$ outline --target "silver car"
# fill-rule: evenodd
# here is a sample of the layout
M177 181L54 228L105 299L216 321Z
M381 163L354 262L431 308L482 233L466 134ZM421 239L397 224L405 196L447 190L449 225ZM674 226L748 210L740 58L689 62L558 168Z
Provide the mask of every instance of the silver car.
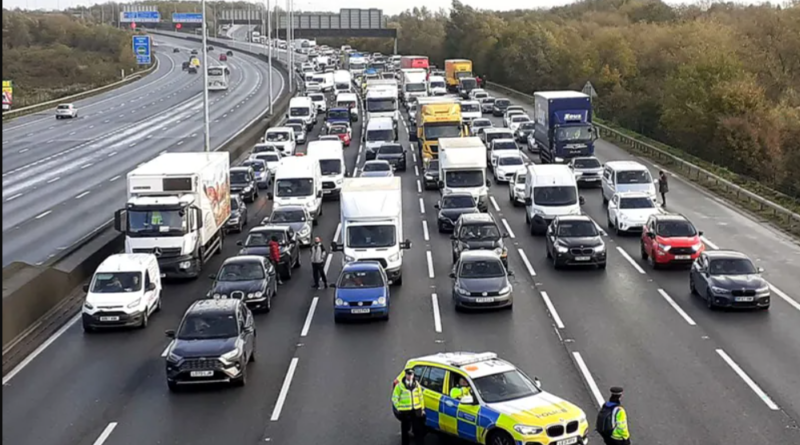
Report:
M601 162L595 157L577 157L570 160L568 166L573 172L579 187L583 186L596 187L600 187L602 184L603 167Z

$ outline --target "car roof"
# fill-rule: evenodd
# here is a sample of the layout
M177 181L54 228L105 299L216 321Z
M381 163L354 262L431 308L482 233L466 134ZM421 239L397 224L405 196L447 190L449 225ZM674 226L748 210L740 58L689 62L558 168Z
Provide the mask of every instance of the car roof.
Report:
M277 225L263 224L259 226L251 229L249 233L255 233L268 232L281 231L286 232L290 230L289 226Z
M647 167L640 163L635 161L610 161L605 163L606 167L616 170L648 170Z
M358 261L354 261L346 264L342 269L343 273L345 271L357 270L355 271L378 270L382 270L382 266L378 261L364 260L360 260Z
M492 250L478 249L480 250L468 250L461 253L460 258L461 261L466 261L495 260L500 261L499 255Z
M247 166L239 166L237 167L231 167L230 170L232 172L243 172L250 171L251 169L251 167Z
M560 222L589 222L594 224L594 220L589 217L590 216L584 215L566 215L562 216L557 217Z
M192 304L187 311L186 315L190 314L209 313L229 313L234 312L241 303L241 300L235 299L201 299Z
M96 272L106 273L115 272L127 272L142 271L146 269L149 262L152 261L153 255L151 254L117 254L107 257L98 267ZM134 268L138 268L138 270L134 270Z
M457 369L466 374L473 379L506 372L516 370L515 366L504 360L498 358L496 354L487 352L483 353L465 352L448 352L416 358L408 362L425 362L444 366Z
M224 265L236 263L242 263L259 262L263 263L265 259L263 256L249 255L240 255L232 257L225 260L223 264Z
M477 213L475 214L469 214L461 215L461 219L462 223L470 224L471 223L484 223L489 222L497 224L493 217L489 214L485 213Z

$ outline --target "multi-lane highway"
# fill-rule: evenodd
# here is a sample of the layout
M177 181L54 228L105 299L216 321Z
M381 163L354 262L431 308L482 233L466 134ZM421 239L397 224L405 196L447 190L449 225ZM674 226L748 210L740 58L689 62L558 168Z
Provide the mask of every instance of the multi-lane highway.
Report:
M271 314L257 316L258 356L245 389L211 388L170 395L165 385L163 355L168 343L162 331L175 327L188 304L205 294L211 282L172 283L165 289L164 311L154 316L147 330L84 336L78 324L68 326L32 362L3 379L3 442L18 445L80 445L100 442L107 445L256 443L361 443L395 445L401 440L389 403L391 383L408 358L440 351L494 351L543 381L545 389L578 404L593 418L598 403L612 384L625 386L632 434L636 444L731 444L800 443L800 390L800 309L797 305L797 277L783 271L798 257L796 248L768 229L674 177L669 208L687 214L706 234L708 247L740 247L767 268L776 293L770 312L710 312L689 294L685 271L652 271L638 257L637 237L605 236L610 251L607 270L554 271L545 257L543 239L529 236L521 209L510 206L506 186L493 184L490 211L510 233L509 266L515 273L513 311L458 314L450 303L450 239L435 231L437 192L420 190L420 170L412 168L402 176L405 234L415 245L405 256L405 285L393 288L391 322L334 324L332 316L332 290L313 291L307 250L300 271L281 288ZM329 242L339 233L337 201L325 203L324 216L314 233ZM585 190L585 212L603 227L606 223L598 190ZM263 197L252 206L249 220L253 225L269 214L272 204ZM631 158L627 153L603 141L597 149L602 160ZM346 152L349 173L363 162L363 151L356 142ZM235 244L228 241L224 253L207 268L214 272L224 258L236 254ZM341 265L338 253L329 264L329 276L336 277ZM408 146L406 123L400 125L401 140ZM412 166L419 154L412 149L407 153ZM430 436L426 444L446 443ZM360 125L355 125L354 141L360 137ZM774 245L771 256L759 253Z
M125 203L125 175L139 164L165 151L198 151L203 149L202 74L193 75L182 71L182 62L188 60L190 49L198 49L201 45L184 40L157 36L160 46L156 55L159 65L155 71L141 80L112 91L76 103L80 117L74 120L56 120L50 111L17 119L3 125L2 161L3 237L3 265L16 261L41 263L110 220L115 210ZM237 134L266 110L270 96L267 65L253 57L238 52L226 62L231 69L229 90L210 93L211 145L217 147ZM272 77L272 93L276 99L286 89L286 79L276 70ZM223 48L209 52L210 64L219 64L216 60Z

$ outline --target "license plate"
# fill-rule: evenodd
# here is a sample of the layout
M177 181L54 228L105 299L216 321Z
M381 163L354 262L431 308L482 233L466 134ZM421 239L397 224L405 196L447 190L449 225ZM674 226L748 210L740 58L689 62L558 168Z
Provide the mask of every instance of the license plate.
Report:
M326 189L324 191L323 189L323 194L328 194L332 193L332 190Z
M754 301L754 297L735 297L735 301L738 302L752 302Z
M119 321L121 317L117 316L101 316L100 319L101 322L112 322Z
M676 255L675 258L677 260L689 260L691 259L691 255Z
M578 437L572 437L574 438L570 438L562 440L556 442L556 445L572 445L578 443Z
M480 298L476 298L476 302L479 303L490 303L495 301L495 298L489 297L484 297Z
M197 378L204 377L213 377L214 373L214 371L192 371L190 374L191 377L199 377Z
M577 256L579 257L575 257L575 261L588 261L592 258L588 256Z
M351 313L354 314L366 314L370 313L370 309L368 308L358 308L354 309L351 309Z
M599 178L595 177L585 177L581 180L588 182L593 182L599 180Z

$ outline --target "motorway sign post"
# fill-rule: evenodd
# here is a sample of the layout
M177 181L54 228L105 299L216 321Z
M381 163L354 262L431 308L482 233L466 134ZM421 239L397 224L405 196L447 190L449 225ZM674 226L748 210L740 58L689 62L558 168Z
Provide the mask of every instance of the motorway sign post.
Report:
M150 36L144 35L137 35L133 37L133 51L136 56L138 65L147 65L152 63L151 40Z
M598 95L596 91L590 81L587 81L582 90L583 93L587 95L592 99L594 99L598 97Z

